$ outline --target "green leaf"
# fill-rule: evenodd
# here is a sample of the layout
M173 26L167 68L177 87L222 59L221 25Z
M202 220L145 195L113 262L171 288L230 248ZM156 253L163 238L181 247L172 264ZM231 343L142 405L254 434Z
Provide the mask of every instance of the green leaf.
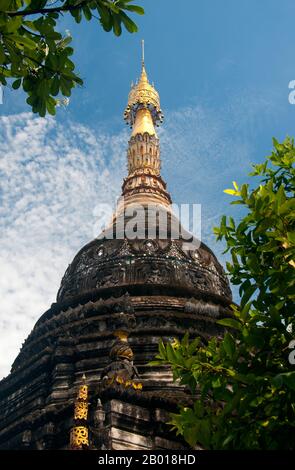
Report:
M236 195L237 191L234 189L225 189L223 192L230 195Z
M164 344L162 340L160 340L159 345L159 352L162 359L166 359L167 355L166 354L166 350Z
M113 29L114 33L116 36L120 36L122 32L121 23L121 17L120 19L119 15L113 15Z
M163 361L161 360L156 360L148 362L148 365L151 366L156 366L163 365Z
M1 43L0 41L0 65L2 65L5 61L6 58L4 49L2 44Z
M81 9L76 9L78 10L71 10L70 13L74 18L77 24L78 23L79 25L80 21L81 23L82 17Z
M111 15L108 9L105 7L101 5L97 4L97 9L100 16L101 22L101 23L105 31L109 31L112 29L113 23Z
M58 19L59 18L59 14L56 12L50 12L52 13L48 13L47 16L54 19Z
M92 15L91 11L88 7L87 5L83 5L83 7L82 7L84 15L86 20L89 21L92 19Z
M168 361L172 363L172 364L175 363L175 359L176 359L175 353L170 343L167 343L166 346L166 352L168 360Z
M52 80L50 89L51 93L53 96L57 96L59 92L60 82L59 76L55 75Z
M225 351L229 357L231 359L232 359L235 353L235 342L231 334L227 332L225 335L222 343Z
M34 89L35 84L35 80L30 77L25 77L23 80L23 89L25 92L29 92Z
M292 389L293 390L295 390L295 373L294 371L292 372L288 372L279 374L274 377L273 376L272 382L277 388L281 388L283 384Z
M67 45L71 43L72 41L72 37L70 36L68 36L64 38L60 41L59 46L63 46L61 47L66 48ZM64 49L66 50L68 49Z
M69 97L71 95L71 91L72 85L73 82L67 79L63 76L61 76L60 79L60 85L61 93L65 96Z
M219 388L221 386L221 382L220 377L216 377L218 378L214 378L212 381L212 387L215 388Z
M200 337L195 338L193 341L191 341L188 347L188 354L194 354L196 351L200 343Z
M46 107L49 114L54 115L56 114L56 101L51 97L49 97L46 102Z
M5 33L12 33L17 31L20 27L22 23L22 18L21 16L17 16L15 17L10 17L8 22L5 25Z
M291 232L292 231L288 232L287 233L287 237L289 242L295 245L295 231Z
M228 444L230 444L234 439L235 435L232 433L230 434L229 434L223 442L222 444L222 448L225 449L227 448Z
M142 6L130 5L125 5L124 8L126 10L130 10L128 11L134 12L140 15L143 15L144 13L144 8L140 7Z
M122 11L120 15L122 21L124 25L128 32L133 33L138 31L138 28L136 24Z
M247 303L241 308L240 313L240 317L242 321L246 321L246 319L248 315L250 308L252 304L252 301L251 301Z
M197 441L198 441L199 428L198 425L196 425L194 426L189 428L185 428L183 431L183 435L185 440L186 440L191 447L195 446Z
M244 201L247 199L248 195L248 186L250 185L246 184L243 184L241 187L240 192L241 196Z
M20 77L19 79L15 80L12 84L12 88L16 90L17 89L20 87L22 80Z
M220 320L219 320L216 322L220 325L232 328L239 330L242 328L242 324L238 321L234 319L230 318L225 318Z
M46 99L49 93L49 81L44 79L41 79L37 87L37 92L39 96L42 100L46 101Z
M110 10L111 10L111 15L112 13L117 14L121 13L120 12L120 7L119 9L116 3L117 2L108 2L107 8Z
M31 50L37 49L36 48L36 42L29 38L24 36L13 34L12 33L9 37L10 40L14 41L17 46L20 46L25 47Z
M252 296L257 289L257 285L255 284L251 285L251 283L248 288L247 286L247 290L246 288L243 295L242 294L241 303L241 309L243 309L243 308Z
M198 434L198 440L204 447L205 448L209 448L210 444L211 431L210 428L210 421L207 419L203 420L200 423Z

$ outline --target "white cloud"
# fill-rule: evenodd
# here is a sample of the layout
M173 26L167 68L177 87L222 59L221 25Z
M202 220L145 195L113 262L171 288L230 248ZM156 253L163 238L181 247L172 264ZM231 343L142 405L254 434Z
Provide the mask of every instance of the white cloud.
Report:
M68 123L60 124L56 120L36 118L29 113L23 113L18 115L0 118L0 244L0 290L1 300L0 323L1 338L0 347L0 375L7 374L21 344L30 331L36 321L55 299L62 275L78 249L84 244L93 238L93 229L95 222L93 211L100 198L105 202L113 202L119 191L125 156L121 149L126 146L126 136L123 132L117 136L104 136L78 124Z

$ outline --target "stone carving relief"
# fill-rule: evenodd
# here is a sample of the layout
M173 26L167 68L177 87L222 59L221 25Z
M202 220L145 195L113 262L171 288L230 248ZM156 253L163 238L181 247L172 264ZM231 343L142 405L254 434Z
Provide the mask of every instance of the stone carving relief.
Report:
M99 240L80 254L67 271L63 279L61 288L58 295L59 299L71 297L83 292L88 292L95 289L113 287L128 283L153 284L173 284L188 286L204 291L212 292L217 294L230 296L230 291L221 266L211 252L201 245L197 250L187 251L183 249L181 240L140 239L130 240Z

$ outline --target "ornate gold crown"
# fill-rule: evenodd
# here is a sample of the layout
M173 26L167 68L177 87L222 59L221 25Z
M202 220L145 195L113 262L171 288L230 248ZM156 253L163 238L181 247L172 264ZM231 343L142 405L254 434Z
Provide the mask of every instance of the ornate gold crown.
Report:
M153 121L154 125L159 125L163 120L163 115L162 111L160 107L160 99L158 93L153 86L149 83L144 63L144 48L142 54L142 69L140 78L138 82L134 86L133 84L128 97L128 103L124 113L124 118L127 124L129 124L131 128L135 121L135 117L138 110L144 108L148 109L150 111Z

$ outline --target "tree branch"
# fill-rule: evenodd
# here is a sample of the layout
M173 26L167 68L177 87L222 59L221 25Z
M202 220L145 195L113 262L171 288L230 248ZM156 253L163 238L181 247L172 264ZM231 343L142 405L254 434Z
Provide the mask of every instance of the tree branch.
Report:
M72 81L81 86L81 83L79 83L80 77L76 76L76 78L72 77L69 77L66 73L59 70L55 70L45 64L44 64L36 59L27 55L18 51L15 51L18 56L22 59L27 59L31 61L44 69L48 70L53 73L61 76L62 75L70 80L74 80ZM2 65L1 67L0 65L0 71L1 69ZM10 42L12 41L10 40L9 40Z
M4 13L11 17L20 16L25 16L38 14L53 13L57 13L71 11L79 9L84 5L88 3L89 1L90 0L85 0L80 3L76 5L63 6L54 8L46 8L34 10L34 9L29 10L11 11L7 11Z

